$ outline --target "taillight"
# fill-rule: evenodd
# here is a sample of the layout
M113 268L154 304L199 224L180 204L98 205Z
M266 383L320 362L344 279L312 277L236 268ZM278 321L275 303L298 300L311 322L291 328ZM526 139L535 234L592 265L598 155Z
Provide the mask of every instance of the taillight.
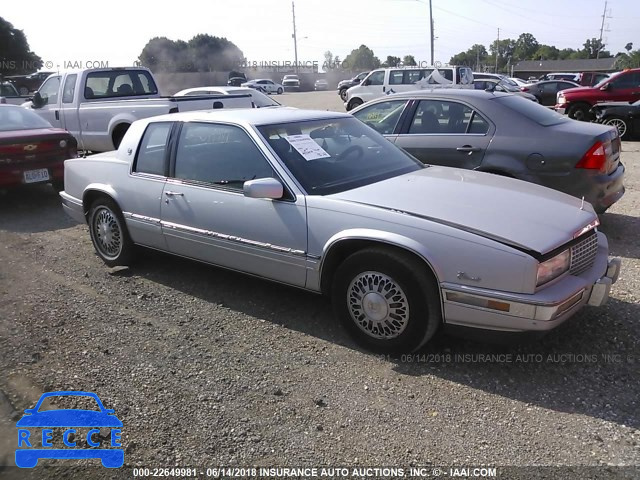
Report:
M521 91L526 92L528 92L530 89L527 87L520 87Z
M607 161L606 148L602 142L598 141L591 147L576 165L576 168L593 169L598 170L603 173L606 173L606 165Z

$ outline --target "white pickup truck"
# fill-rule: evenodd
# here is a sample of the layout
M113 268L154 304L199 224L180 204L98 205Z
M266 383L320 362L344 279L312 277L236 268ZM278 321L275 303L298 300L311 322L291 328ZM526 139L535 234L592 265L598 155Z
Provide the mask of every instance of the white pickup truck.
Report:
M126 131L135 120L163 114L195 110L205 110L219 108L252 108L251 95L239 95L164 97L160 95L151 71L145 68L127 68L88 69L52 75L48 77L33 96L32 100L22 105L31 109L56 127L65 128L77 139L79 149L88 151L101 152L117 149Z

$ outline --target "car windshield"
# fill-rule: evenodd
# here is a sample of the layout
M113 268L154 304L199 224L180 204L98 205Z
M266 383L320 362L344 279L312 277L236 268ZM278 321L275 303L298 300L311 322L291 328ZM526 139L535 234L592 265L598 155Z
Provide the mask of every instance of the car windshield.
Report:
M550 126L569 121L566 117L556 112L537 103L531 101L520 96L512 95L497 97L494 100L506 107L517 112L522 115L543 126Z
M50 123L35 113L19 106L5 106L0 108L0 131L8 131L27 130L52 128Z
M354 118L338 118L262 126L258 129L267 142L309 195L326 195L341 192L421 169L426 167L373 130Z

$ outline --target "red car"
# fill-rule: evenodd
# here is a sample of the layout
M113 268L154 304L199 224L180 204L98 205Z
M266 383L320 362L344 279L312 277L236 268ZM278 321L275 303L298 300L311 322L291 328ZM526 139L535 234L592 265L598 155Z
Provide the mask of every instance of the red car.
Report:
M557 93L557 101L554 109L560 113L566 113L571 118L578 120L592 120L589 111L595 104L605 102L620 102L631 103L640 99L640 68L636 69L630 69L614 74L593 87L579 87L563 90Z
M64 160L77 156L77 143L74 137L66 130L52 127L48 122L33 112L21 107L7 104L0 104L0 188L14 187L26 184L45 183L51 183L55 189L59 191L63 190L64 174Z

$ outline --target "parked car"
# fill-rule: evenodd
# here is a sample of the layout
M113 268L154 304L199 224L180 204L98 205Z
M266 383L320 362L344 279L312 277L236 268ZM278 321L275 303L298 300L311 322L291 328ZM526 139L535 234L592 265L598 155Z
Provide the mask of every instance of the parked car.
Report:
M486 79L491 80L498 82L502 82L504 84L509 84L516 87L519 85L514 81L505 75L499 74L495 74L480 72L473 72L473 77L474 81L479 79L482 80Z
M9 82L0 82L0 103L3 103L15 105L21 105L32 97L21 96L14 85Z
M373 70L360 84L348 89L344 108L349 111L365 102L394 93L404 92L422 88L449 88L454 87L473 88L473 74L471 68L460 66L449 66L434 68L390 68Z
M232 77L228 79L227 85L230 86L236 87L240 87L242 84L247 82L247 79L244 77Z
M357 85L369 74L368 70L367 72L362 72L350 79L342 80L338 83L337 87L338 93L342 100L346 102L347 98L347 90L353 86Z
M51 75L55 73L51 71L41 71L43 72L38 72L27 75L9 76L5 78L14 84L20 95L27 96L31 92L36 91L44 81Z
M284 92L284 87L280 84L277 83L272 80L268 79L255 79L244 83L240 86L244 87L253 88L263 92L263 93L270 94L274 93L281 94Z
M328 83L326 79L317 79L315 82L314 86L314 90L317 91L324 91L328 89Z
M589 109L597 103L608 102L635 102L640 96L640 68L625 70L612 75L593 87L578 87L561 91L557 95L557 99L555 109L560 113L565 113L571 118L578 120L592 120Z
M33 112L19 106L4 104L0 104L0 188L16 187L24 184L51 183L55 189L59 191L63 189L64 168L64 160L77 156L77 144L75 138L64 129L52 127L48 122Z
M520 87L526 85L530 83L529 81L525 80L515 77L509 77L509 81L510 80L515 84Z
M524 92L534 95L537 99L539 103L545 106L555 106L558 91L581 86L574 82L563 80L546 80L524 85L520 89Z
M494 91L514 94L538 103L538 99L533 95L523 91L518 87L509 82L506 82L501 79L493 79L489 78L483 79L474 79L473 84L475 89L479 90Z
M616 127L622 139L629 139L640 134L640 99L632 104L624 103L600 103L591 108L590 114L594 117L595 122Z
M285 75L282 80L282 85L286 90L299 91L301 86L301 83L298 75Z
M247 95L240 96L200 97L164 97L160 95L151 71L145 68L124 68L89 69L67 72L50 76L33 96L32 100L23 104L25 108L31 109L55 127L64 127L77 139L80 149L97 152L108 151L118 147L123 136L133 121L151 116L182 111L217 108L251 107L251 98Z
M386 352L419 350L442 326L517 332L545 332L559 325L586 305L603 305L619 273L620 259L608 259L607 238L597 230L598 218L589 203L540 186L476 171L424 165L351 116L333 112L280 109L243 109L184 113L141 120L131 126L118 151L65 162L65 191L60 193L64 209L79 222L87 222L95 249L106 265L128 265L134 258L134 245L141 245L331 296L337 315L358 341L370 349ZM535 104L513 96L506 96L531 106Z
M623 185L624 167L620 161L621 142L616 130L602 125L574 122L550 109L512 94L461 89L443 89L435 91L420 91L398 94L366 104L352 112L355 117L385 135L396 144L426 164L435 164L488 172L540 184L561 191L590 202L598 213L602 213L622 197L625 190Z
M179 91L174 95L175 97L188 96L217 95L250 95L254 106L257 108L270 107L278 107L282 105L269 96L255 89L244 87L206 86L204 87L195 87Z

